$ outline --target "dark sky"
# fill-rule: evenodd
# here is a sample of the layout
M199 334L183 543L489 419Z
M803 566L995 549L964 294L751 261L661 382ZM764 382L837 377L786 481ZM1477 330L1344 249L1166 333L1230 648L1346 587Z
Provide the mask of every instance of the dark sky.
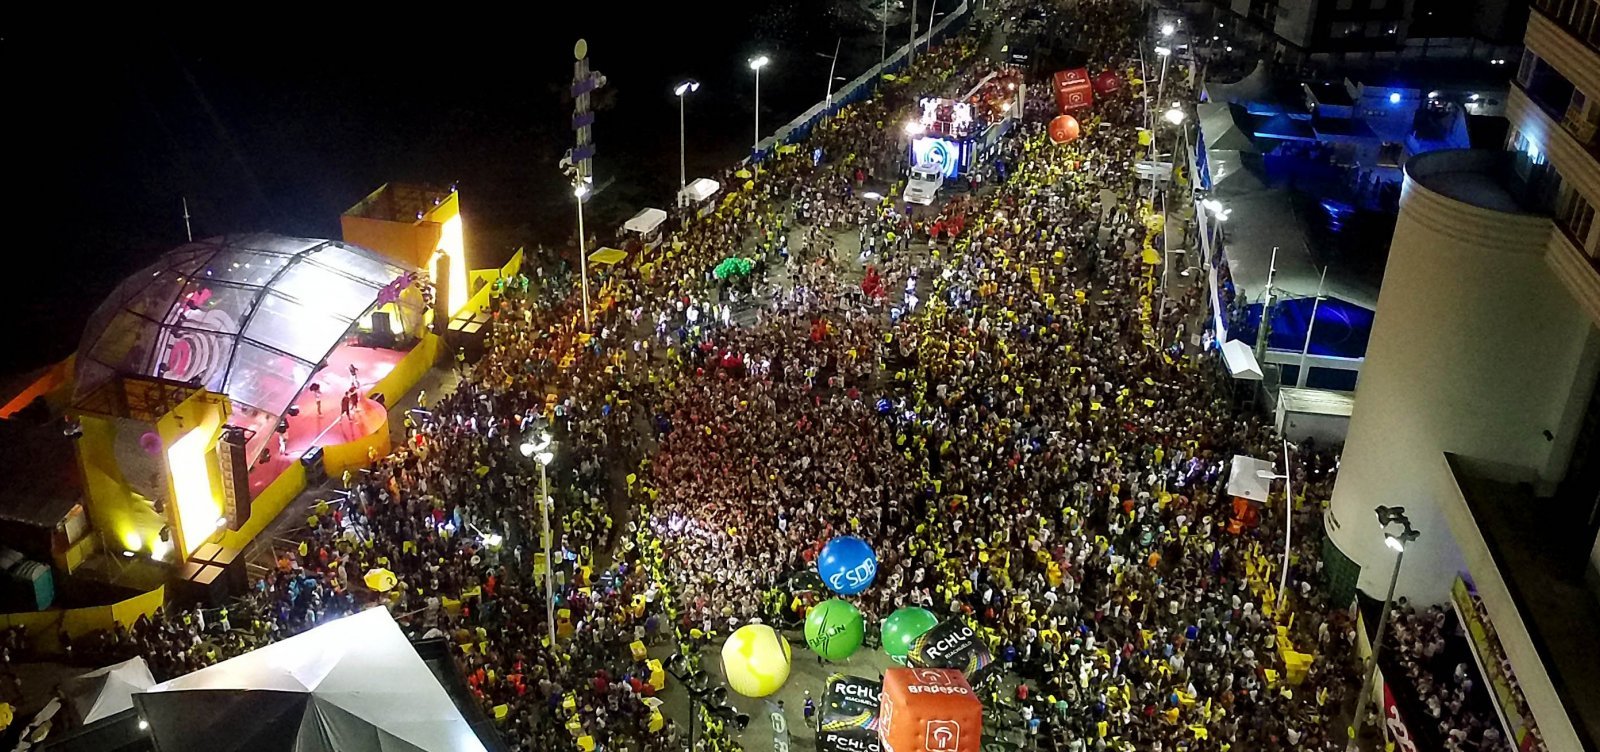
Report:
M259 230L314 237L338 237L338 214L386 181L459 183L469 244L499 258L517 244L569 245L576 211L556 162L570 143L572 48L577 37L587 38L593 67L607 76L596 127L596 179L616 182L589 205L586 220L612 228L643 206L664 206L677 186L677 105L670 88L687 76L704 84L687 106L690 179L742 158L753 138L753 79L743 61L760 50L774 59L761 76L762 127L768 133L823 97L835 41L845 37L837 75L853 77L879 58L879 35L871 0L721 0L687 4L616 2L526 5L515 15L449 19L407 18L400 6L373 5L366 18L302 12L255 18L237 14L14 27L0 31L0 70L7 70L6 185L17 321L13 354L0 370L13 373L59 359L75 348L85 319L118 281L184 240L180 201L187 196L196 237ZM890 33L891 45L907 36L904 23Z

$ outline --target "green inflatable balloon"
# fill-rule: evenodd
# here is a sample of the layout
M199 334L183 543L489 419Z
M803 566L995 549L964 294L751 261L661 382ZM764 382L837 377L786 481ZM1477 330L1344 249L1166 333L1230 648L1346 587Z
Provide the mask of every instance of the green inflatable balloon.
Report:
M919 637L937 625L938 621L936 615L926 609L915 607L906 607L894 611L884 620L881 630L882 641L885 652L895 661L903 665L907 662L907 656L914 641Z
M841 599L835 598L820 602L810 610L806 618L804 631L807 643L813 651L826 660L839 661L846 659L860 647L864 638L865 627L862 614L854 605Z

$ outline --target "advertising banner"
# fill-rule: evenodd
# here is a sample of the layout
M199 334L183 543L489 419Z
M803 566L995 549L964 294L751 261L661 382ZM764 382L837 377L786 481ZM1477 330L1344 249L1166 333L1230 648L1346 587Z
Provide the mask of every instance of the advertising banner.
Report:
M818 752L882 752L882 746L876 732L857 729L849 729L837 731L821 731L817 737Z
M962 674L952 669L917 668L892 668L886 671L881 696L879 736L886 752L979 752L982 735L982 704Z
M1535 725L1532 718L1524 716L1520 709L1526 706L1514 679L1508 672L1503 650L1499 640L1481 607L1481 602L1471 584L1458 575L1452 586L1452 600L1492 696L1506 728L1505 731L1520 749L1527 749L1537 738L1533 732Z
M962 167L963 148L960 143L948 139L933 137L918 137L912 143L913 164L918 166L933 165L940 167L945 178L953 178L960 174Z
M993 657L971 627L958 620L950 620L940 624L921 636L913 643L908 655L910 665L920 667L956 669L962 671L972 684L980 683L993 664Z
M1395 752L1418 752L1417 744L1403 720L1394 699L1393 693L1386 681L1383 686L1383 700L1384 722L1386 731L1394 746Z
M828 679L824 693L819 730L824 732L854 729L872 731L877 729L881 687L877 681L841 674L834 674Z
M1076 68L1057 72L1053 76L1053 89L1060 114L1075 114L1092 106L1093 102L1093 85L1086 68Z

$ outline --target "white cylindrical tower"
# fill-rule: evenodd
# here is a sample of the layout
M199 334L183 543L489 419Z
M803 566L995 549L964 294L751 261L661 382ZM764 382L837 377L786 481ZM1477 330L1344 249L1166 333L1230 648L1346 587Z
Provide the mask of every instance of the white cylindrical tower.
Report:
M1570 451L1573 416L1587 400L1594 377L1585 351L1593 348L1592 322L1554 275L1544 258L1553 227L1548 219L1519 202L1507 153L1482 151L1446 151L1423 154L1408 161L1398 218L1341 465L1326 520L1332 542L1361 568L1357 585L1363 592L1382 596L1392 570L1395 553L1386 547L1373 511L1377 505L1402 506L1423 537L1407 548L1398 593L1421 603L1443 602L1462 560L1440 509L1454 481L1445 452L1493 465L1498 478L1547 487L1560 479Z

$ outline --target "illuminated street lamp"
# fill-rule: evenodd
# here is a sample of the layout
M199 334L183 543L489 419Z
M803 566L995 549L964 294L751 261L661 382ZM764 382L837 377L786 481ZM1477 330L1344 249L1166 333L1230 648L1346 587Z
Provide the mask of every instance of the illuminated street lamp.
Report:
M1175 26L1171 23L1164 23L1160 29L1162 37L1171 37L1175 32Z
M680 191L686 188L685 134L684 103L687 94L697 92L700 87L699 82L691 79L679 84L673 90L680 103Z
M1280 479L1284 481L1285 510L1285 537L1283 558L1281 567L1280 580L1274 612L1281 621L1286 599L1287 582L1290 559L1293 506L1290 447L1288 441L1283 439L1284 458L1284 472L1279 474L1269 470L1258 470L1256 474L1259 478L1270 481Z
M532 458L540 467L540 497L539 504L542 522L542 545L544 556L548 635L553 650L556 643L556 634L553 586L552 532L549 519L550 496L549 492L547 468L554 458L552 438L548 432L541 432L535 436L528 436L519 446L519 452L526 458Z
M1420 532L1414 529L1405 513L1405 507L1377 506L1375 511L1387 547L1396 552L1395 564L1374 637L1372 651L1363 670L1364 675L1362 689L1358 694L1354 715L1348 729L1349 738L1347 752L1356 752L1360 748L1357 742L1375 680L1378 660L1385 630L1389 617L1406 546L1420 537Z
M766 55L760 55L748 61L749 66L755 76L755 137L753 151L759 147L761 129L759 123L760 70L771 61Z

